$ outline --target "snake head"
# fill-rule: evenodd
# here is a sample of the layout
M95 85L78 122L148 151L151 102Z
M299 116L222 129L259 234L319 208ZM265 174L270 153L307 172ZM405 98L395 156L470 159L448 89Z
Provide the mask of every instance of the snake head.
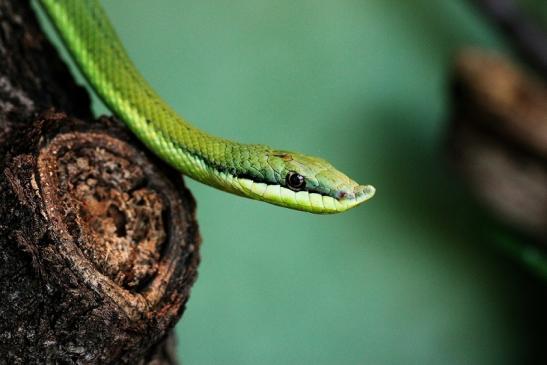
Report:
M371 198L375 193L374 187L369 185L360 185L338 170L328 162L320 158L309 156L299 153L284 151L269 150L264 152L264 158L251 169L259 172L260 179L248 179L242 178L238 179L242 188L241 194L277 205L308 212L323 214L343 212L358 205Z

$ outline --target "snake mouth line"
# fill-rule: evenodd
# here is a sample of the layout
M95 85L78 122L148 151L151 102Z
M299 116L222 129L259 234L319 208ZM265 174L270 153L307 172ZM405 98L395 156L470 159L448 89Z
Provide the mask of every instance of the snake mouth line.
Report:
M373 197L375 193L375 188L370 185L360 186L354 197L348 198L337 199L331 196L309 191L295 191L278 184L269 184L262 182L257 182L247 178L241 178L225 172L215 171L215 176L220 184L230 185L233 193L254 199L256 199L276 205L313 213L322 214L331 214L343 212L357 206Z

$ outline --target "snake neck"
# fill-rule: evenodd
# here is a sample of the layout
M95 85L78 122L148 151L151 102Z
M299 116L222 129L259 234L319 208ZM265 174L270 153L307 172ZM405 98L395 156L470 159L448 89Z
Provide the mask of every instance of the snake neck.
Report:
M239 143L208 135L202 131L190 127L184 132L180 131L176 136L166 137L157 139L177 153L164 156L165 160L178 170L184 172L184 174L196 180L228 192L244 196L248 195L248 189L244 186L246 181L257 183L267 184L278 180L273 169L263 167L268 166L268 160L273 151L270 147L263 145ZM157 130L155 135L163 135L163 131Z

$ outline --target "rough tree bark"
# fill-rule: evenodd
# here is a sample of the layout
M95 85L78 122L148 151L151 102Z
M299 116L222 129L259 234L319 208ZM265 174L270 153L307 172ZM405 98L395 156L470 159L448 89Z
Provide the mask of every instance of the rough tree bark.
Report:
M41 31L28 1L0 0L0 364L35 363L112 363L175 364L170 331L183 312L199 261L199 235L195 218L195 203L179 175L152 156L113 118L91 119L89 98L84 89L76 85L67 69Z

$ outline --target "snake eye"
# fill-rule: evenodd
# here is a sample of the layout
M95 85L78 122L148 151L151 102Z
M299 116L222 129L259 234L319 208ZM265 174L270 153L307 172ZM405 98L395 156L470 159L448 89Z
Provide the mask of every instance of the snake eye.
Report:
M290 172L287 174L286 181L288 187L292 189L297 191L302 189L305 185L305 178L301 175L295 172Z

